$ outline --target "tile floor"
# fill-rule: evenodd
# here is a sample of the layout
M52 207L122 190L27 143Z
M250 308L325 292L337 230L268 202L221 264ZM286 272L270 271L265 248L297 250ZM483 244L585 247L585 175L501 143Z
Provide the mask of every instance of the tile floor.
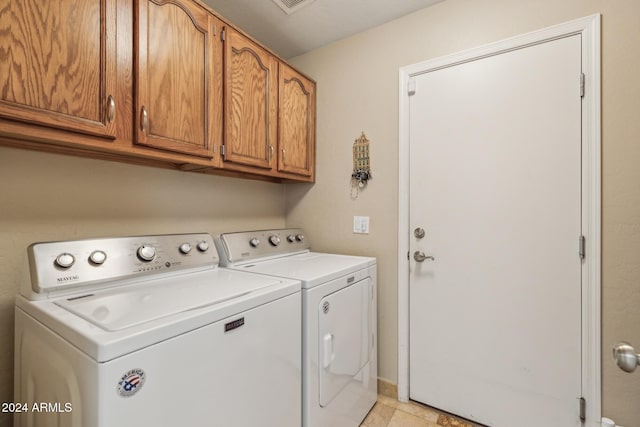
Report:
M426 406L412 402L404 403L383 395L379 395L377 402L365 419L360 427L480 427L470 422L459 419Z

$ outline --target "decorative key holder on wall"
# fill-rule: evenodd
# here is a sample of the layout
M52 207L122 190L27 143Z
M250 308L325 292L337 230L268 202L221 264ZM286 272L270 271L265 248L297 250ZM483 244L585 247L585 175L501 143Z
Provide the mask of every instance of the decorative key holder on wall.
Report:
M353 148L353 161L352 186L351 197L354 199L358 197L359 190L364 188L368 182L372 177L370 166L370 162L369 141L363 131L361 136L354 141Z

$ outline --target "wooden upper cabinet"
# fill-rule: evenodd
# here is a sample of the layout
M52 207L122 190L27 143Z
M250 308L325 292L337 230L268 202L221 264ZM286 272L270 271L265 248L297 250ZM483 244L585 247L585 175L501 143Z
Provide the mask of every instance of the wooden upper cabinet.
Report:
M214 156L215 147L221 143L222 131L222 44L216 36L220 23L216 18L198 5L188 0L138 0L136 21L137 25L137 79L135 103L136 107L136 143L162 149L210 158Z
M41 125L111 138L115 137L116 55L116 0L1 0L0 5L0 117Z
M274 165L275 146L277 138L278 62L276 58L251 40L230 27L226 27L224 47L225 73L224 86L225 108L225 144L224 167L235 164L271 170Z
M102 157L103 152L115 154L119 159L140 158L169 163L185 170L208 170L227 169L240 176L307 182L315 180L315 83L293 69L252 39L219 18L199 0L0 0L0 144L74 153Z
M311 177L313 176L315 155L315 83L305 77L284 63L280 63L279 82L279 108L278 121L279 127L278 150L278 171Z

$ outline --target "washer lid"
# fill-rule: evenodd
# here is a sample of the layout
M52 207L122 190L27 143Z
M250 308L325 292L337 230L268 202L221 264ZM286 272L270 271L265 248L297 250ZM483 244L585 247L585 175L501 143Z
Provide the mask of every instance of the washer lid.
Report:
M280 280L250 275L244 275L240 278L221 271L216 276L216 280L212 281L210 275L191 275L166 278L132 286L125 286L93 294L72 297L55 301L55 304L96 325L107 331L118 331L133 326L179 313L215 305L241 297L257 290L279 284Z
M307 252L273 259L264 260L252 263L240 264L235 267L240 270L280 277L301 280L303 288L307 289L376 264L376 258L311 252Z

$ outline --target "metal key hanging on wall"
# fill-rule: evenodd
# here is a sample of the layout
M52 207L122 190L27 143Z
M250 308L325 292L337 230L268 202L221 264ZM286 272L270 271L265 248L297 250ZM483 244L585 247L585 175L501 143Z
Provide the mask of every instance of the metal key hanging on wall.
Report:
M351 197L354 199L358 197L359 190L365 188L369 180L372 179L370 159L369 142L364 132L362 132L361 136L354 141L353 148L353 161L352 186Z

